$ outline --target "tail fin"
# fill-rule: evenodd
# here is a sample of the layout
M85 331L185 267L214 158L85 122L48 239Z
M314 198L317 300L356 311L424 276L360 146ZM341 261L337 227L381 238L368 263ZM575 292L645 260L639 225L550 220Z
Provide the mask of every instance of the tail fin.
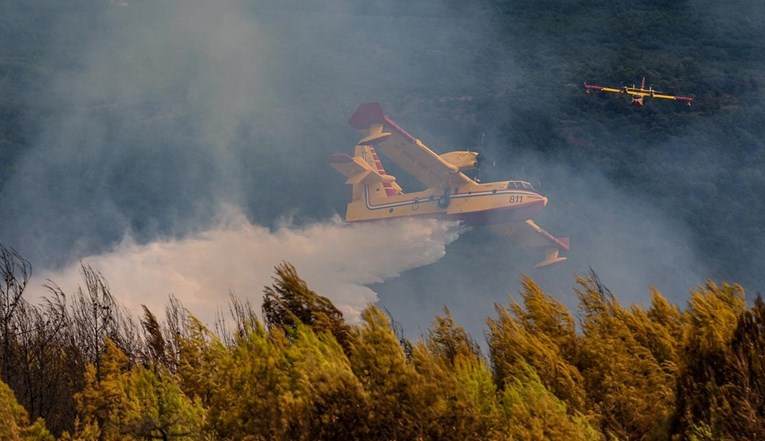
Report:
M388 175L385 170L374 147L366 145L360 145L356 147L355 156L363 158L379 175L383 177L382 181L382 185L385 196L393 196L402 193L402 189L395 181L395 177Z
M367 103L360 106L349 122L363 132L366 136L359 141L355 147L353 157L344 154L331 156L328 161L331 166L347 177L346 183L352 185L352 199L348 206L346 217L346 221L368 220L378 218L383 211L374 211L384 207L376 204L388 204L387 198L398 195L403 194L402 188L395 182L395 177L387 174L378 156L374 146L388 139L393 134L383 131L386 120L379 103Z
M353 191L352 201L362 200L365 196L365 189L367 197L371 200L384 198L402 193L402 189L395 181L395 177L387 174L373 146L359 144L355 148L354 157L343 154L332 155L327 162L334 168L347 177L346 183L352 185Z

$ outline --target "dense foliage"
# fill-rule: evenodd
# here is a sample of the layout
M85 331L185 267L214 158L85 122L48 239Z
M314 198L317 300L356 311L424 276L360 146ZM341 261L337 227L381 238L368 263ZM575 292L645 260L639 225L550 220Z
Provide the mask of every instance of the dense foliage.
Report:
M497 316L487 318L487 358L447 309L433 320L433 328L417 341L399 340L387 315L371 304L364 310L360 323L347 324L329 300L309 289L289 262L279 265L260 317L248 303L232 298L230 320L219 319L213 330L199 321L176 300L171 299L162 323L147 308L138 322L118 306L101 274L83 265L84 288L68 298L53 284L48 301L38 308L22 298L30 266L16 251L1 247L0 318L0 435L5 439L50 439L75 440L175 439L328 440L507 440L712 440L762 439L765 404L765 304L758 296L750 307L740 286L710 282L691 292L687 308L679 309L654 290L650 307L623 307L594 273L578 279L579 312L575 315L526 277L517 299L497 307Z

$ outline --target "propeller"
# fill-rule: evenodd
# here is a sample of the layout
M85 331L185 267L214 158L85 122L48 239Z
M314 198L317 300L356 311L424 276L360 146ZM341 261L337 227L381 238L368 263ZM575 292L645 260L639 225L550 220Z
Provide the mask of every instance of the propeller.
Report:
M481 182L482 171L485 160L484 156L481 153L481 149L483 146L485 138L485 134L486 133L482 132L479 139L477 151L476 164L476 170L477 170L475 179L477 182Z
M478 151L476 159L476 174L475 178L476 182L481 182L481 173L483 166L484 162L484 157Z
M484 156L478 153L476 164L476 171L475 180L481 183L483 171L487 169L492 169L496 167L496 160L489 160Z

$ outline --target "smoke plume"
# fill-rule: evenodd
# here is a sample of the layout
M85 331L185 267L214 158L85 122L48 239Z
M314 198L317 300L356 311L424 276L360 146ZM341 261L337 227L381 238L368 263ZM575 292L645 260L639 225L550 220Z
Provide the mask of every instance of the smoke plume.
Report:
M82 262L100 272L109 283L112 294L132 311L140 313L140 305L145 305L155 313L162 312L171 293L187 308L205 322L212 324L216 312L225 308L230 293L260 305L263 287L271 284L275 266L284 261L292 263L311 289L329 298L353 322L363 307L378 300L376 293L366 286L400 276L402 272L433 263L444 255L446 246L458 237L459 229L455 223L430 219L405 219L371 223L347 224L338 219L298 227L286 224L273 230L253 224L235 210L231 210L218 221L216 227L194 236L178 240L157 241L142 245L128 238L110 252L83 258ZM72 292L82 284L79 263L40 275L30 284L39 288L45 279L53 281L66 292Z

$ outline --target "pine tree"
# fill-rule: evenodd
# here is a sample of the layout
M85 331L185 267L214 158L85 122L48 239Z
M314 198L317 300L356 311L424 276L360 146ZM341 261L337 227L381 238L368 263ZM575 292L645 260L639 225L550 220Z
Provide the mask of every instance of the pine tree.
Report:
M661 324L651 321L647 313L637 306L629 310L622 307L611 292L602 283L593 272L588 278L577 277L580 288L576 290L580 300L583 334L580 344L578 368L582 374L587 392L587 410L599 417L601 432L619 439L663 439L666 435L668 421L672 413L675 366L675 351L670 331Z
M342 348L331 334L323 333L317 335L308 327L302 325L297 328L297 338L294 343L286 347L287 375L290 379L291 387L287 395L291 396L294 404L288 414L287 439L311 441L329 440L363 440L368 439L369 396L353 372L349 361Z
M369 306L362 313L363 324L356 329L355 342L351 348L351 363L354 374L358 377L369 396L370 410L368 419L370 439L403 440L421 439L425 434L429 416L433 415L431 407L437 403L437 397L423 392L426 382L409 362L391 326L388 317L377 307Z
M684 315L683 350L680 357L680 370L677 377L675 412L671 433L686 436L694 432L703 433L709 430L715 439L732 439L726 431L723 421L733 410L724 390L737 383L737 372L732 368L734 356L731 347L731 340L739 323L739 318L746 310L745 293L741 286L726 284L718 285L708 280L705 285L691 292L691 297ZM746 346L744 335L750 334L757 326L747 331L743 325L738 343Z
M480 349L478 345L467 333L463 327L457 326L449 309L445 307L444 310L445 315L441 316L437 315L433 321L434 328L428 332L428 336L426 340L427 349L449 366L453 366L456 360L459 356L471 358L476 357L480 357Z
M512 303L509 309L499 305L494 306L498 315L497 319L486 320L490 331L487 336L496 384L502 389L507 381L511 381L518 375L525 375L525 365L532 366L544 385L557 397L567 403L570 412L584 412L585 392L581 375L573 363L576 359L577 345L573 321L565 307L540 290L532 280L524 278L524 290L521 294L524 304Z
M436 399L430 409L432 414L427 417L429 422L424 429L424 437L428 439L449 440L476 439L491 439L496 433L496 421L499 417L497 403L496 390L492 381L491 373L480 354L480 349L463 328L456 324L448 308L444 308L444 316L437 315L433 322L434 327L424 340L411 347L411 362L423 379L420 391Z
M11 389L4 382L0 381L0 439L11 441L53 441L54 437L50 434L46 428L43 420L39 419L32 424L30 424L27 412L17 401Z
M186 361L186 355L182 356L181 372L183 376L203 398L203 402L208 409L210 429L219 437L225 439L284 439L289 426L290 413L296 408L285 350L288 341L279 335L281 330L277 329L274 336L269 335L261 328L236 339L234 346L226 348L217 339L209 346L195 338L190 355L198 357L199 362L194 364L193 359ZM297 327L292 337L297 338Z
M415 392L424 396L417 399L428 404L422 411L422 438L436 440L493 439L497 434L496 426L499 415L496 393L490 371L480 358L468 353L458 353L452 362L447 362L437 353L431 352L425 343L419 342L412 347L411 361L422 380Z
M299 277L293 265L285 262L276 267L276 274L273 285L265 288L262 308L264 320L269 329L276 327L281 328L289 338L298 325L302 323L312 328L316 332L330 332L346 350L351 346L349 327L344 322L342 313L335 307L329 299L316 293L307 287L306 282Z
M73 437L78 438L86 438L86 433L96 433L99 440L180 439L190 440L200 438L205 415L204 409L185 396L178 385L174 376L164 368L158 367L151 369L130 364L128 358L114 343L107 339L101 362L101 374L100 379L93 365L89 365L86 375L85 387L77 396L78 408L83 423Z
M721 431L734 439L765 439L765 301L758 295L751 309L741 315L732 336L730 346L729 368L733 373L729 387L722 387L721 391L726 405L720 419Z
M227 363L230 363L230 350L197 319L192 315L184 315L185 324L180 325L175 335L174 344L177 348L177 373L179 386L185 395L212 413L215 409L214 404L220 401L219 397L221 377ZM209 420L214 420L214 415L209 415ZM212 421L207 422L212 425Z
M585 417L578 414L573 416L567 411L566 404L553 395L544 385L532 366L521 362L516 369L512 378L507 379L501 398L504 417L503 422L502 433L509 439L522 441L565 440L600 440L601 436L590 424Z

